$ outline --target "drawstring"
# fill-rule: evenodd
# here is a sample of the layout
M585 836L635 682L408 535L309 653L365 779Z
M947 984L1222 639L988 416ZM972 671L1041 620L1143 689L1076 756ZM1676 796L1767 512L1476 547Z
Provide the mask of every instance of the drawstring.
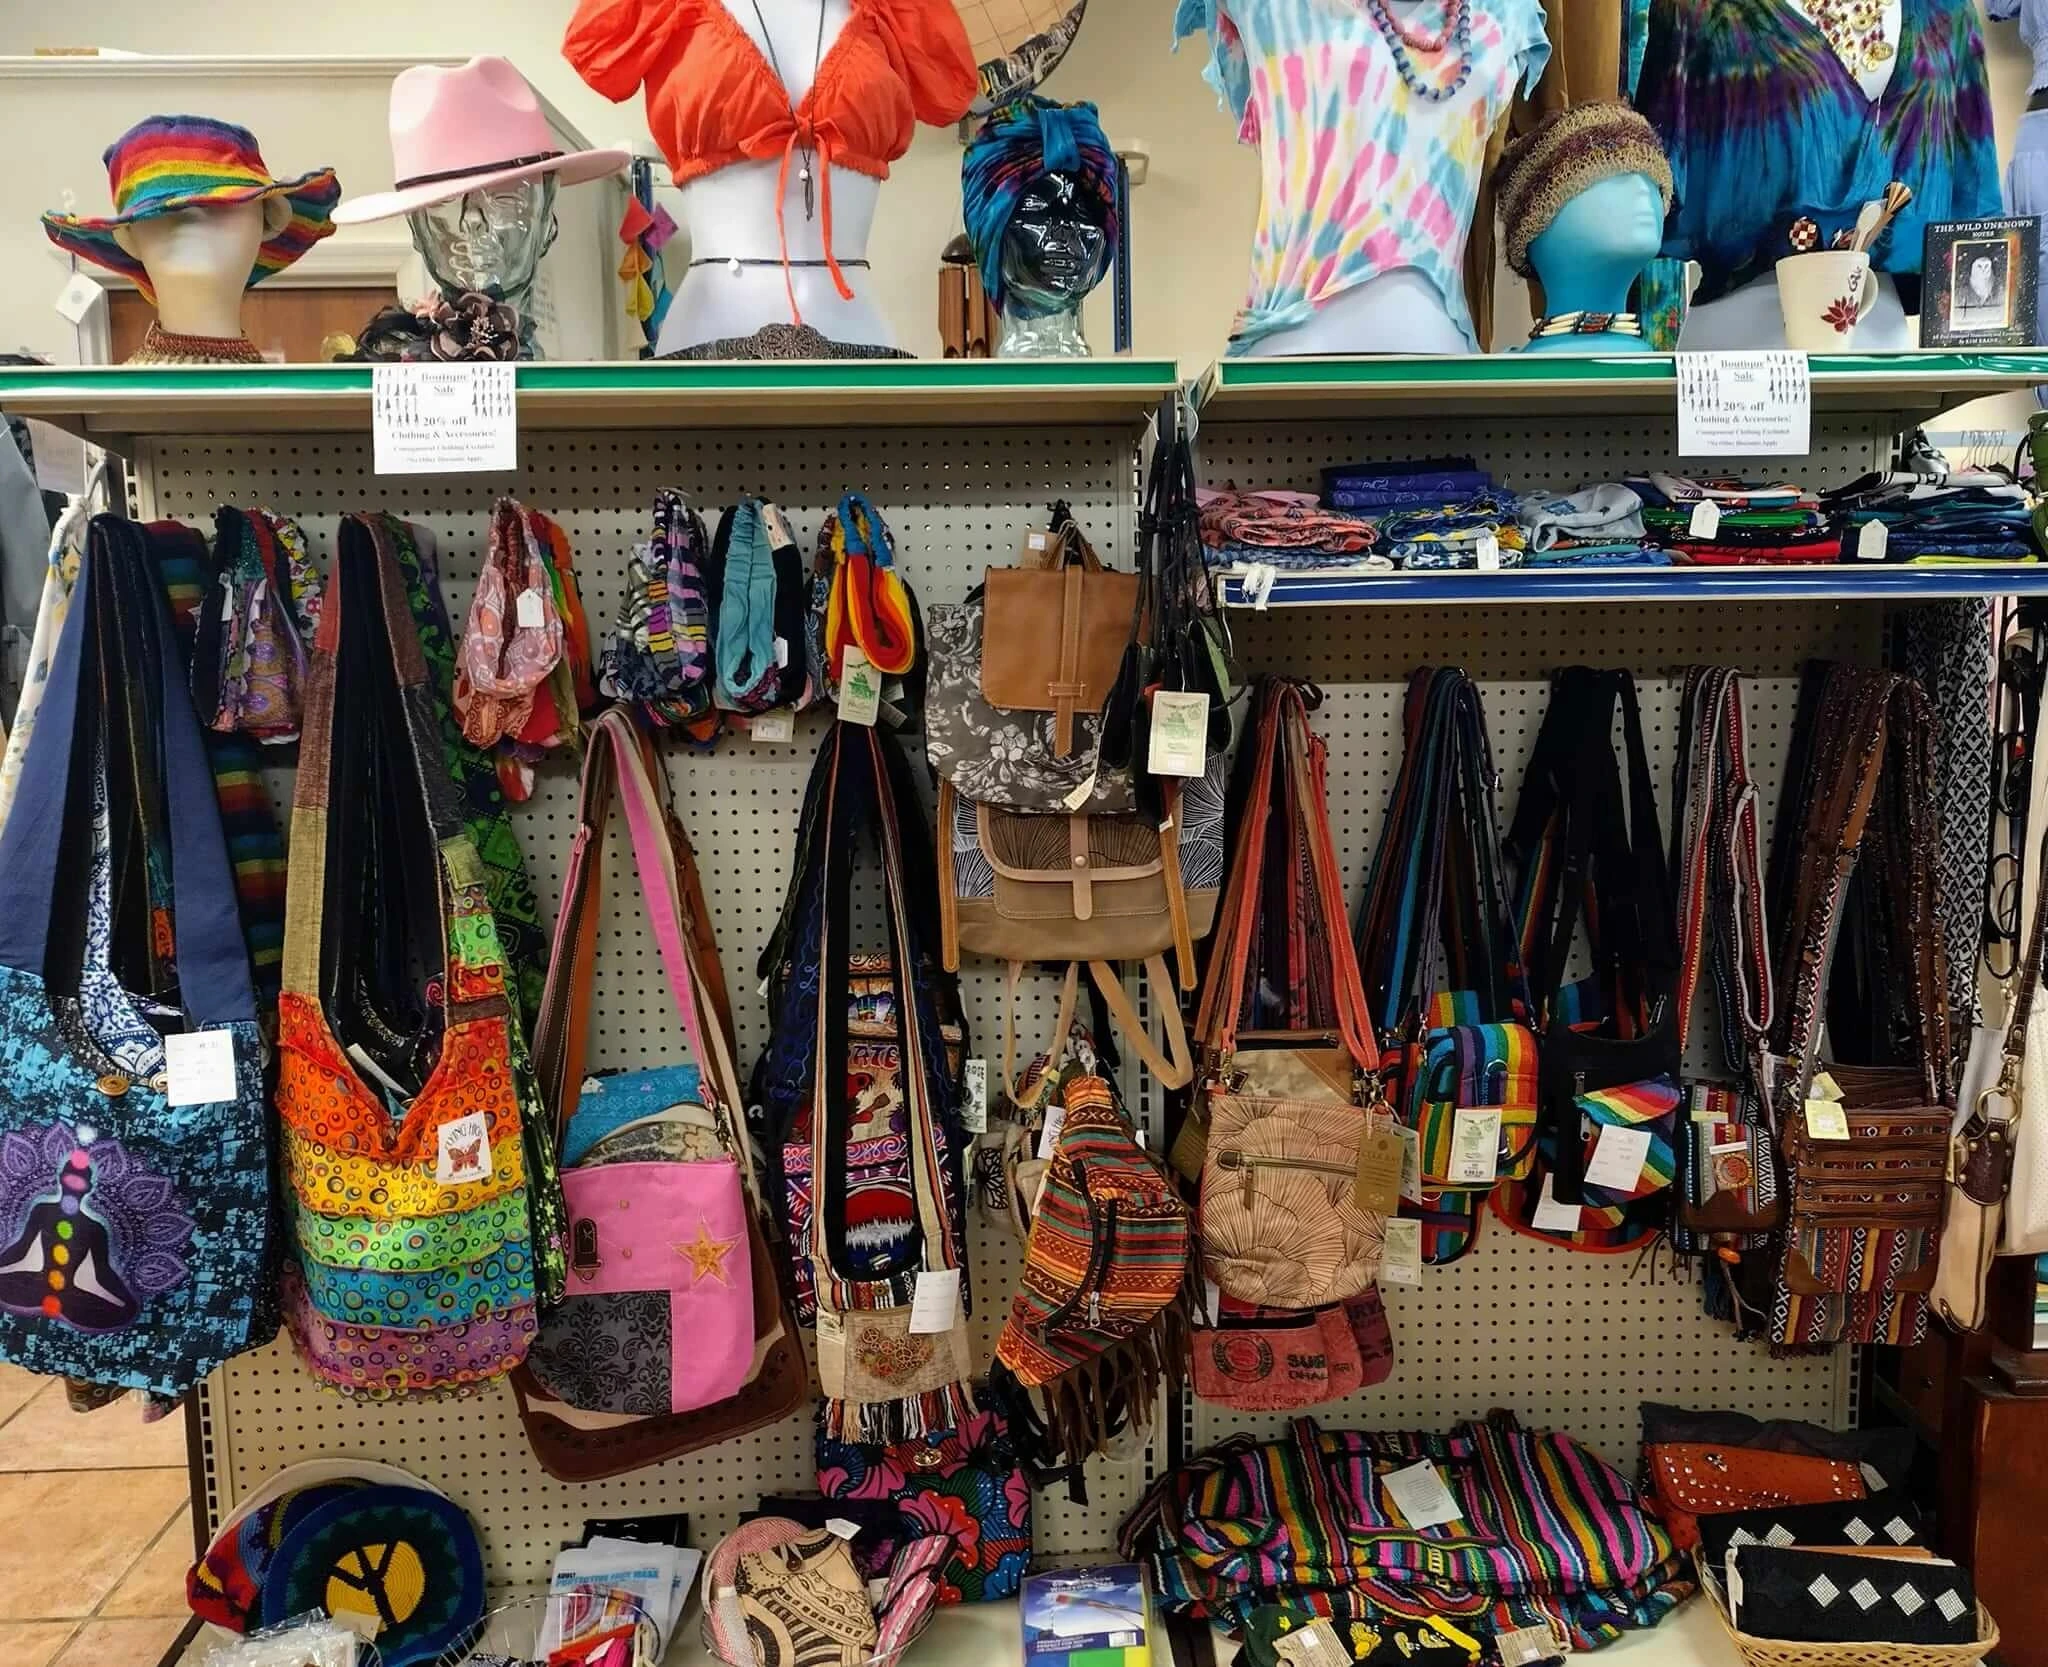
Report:
M780 255L793 324L804 324L794 290L792 262L789 255L786 220L786 200L791 164L799 149L808 150L814 159L808 164L816 170L821 212L824 264L841 299L851 301L855 297L835 258L832 215L831 160L827 143L819 136L814 121L799 117L786 141L778 174L776 215Z

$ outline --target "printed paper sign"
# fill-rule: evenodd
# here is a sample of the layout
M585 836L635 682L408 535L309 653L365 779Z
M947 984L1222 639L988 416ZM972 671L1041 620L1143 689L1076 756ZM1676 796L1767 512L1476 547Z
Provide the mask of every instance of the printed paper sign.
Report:
M225 1030L205 1030L200 1032L172 1034L164 1038L167 1104L173 1107L216 1104L238 1098L232 1033Z
M374 472L380 475L428 475L473 472L511 472L518 468L516 366L506 362L472 362L379 364L372 367Z
M1676 354L1679 456L1683 457L1805 457L1811 450L1811 389L1807 355L1794 350Z

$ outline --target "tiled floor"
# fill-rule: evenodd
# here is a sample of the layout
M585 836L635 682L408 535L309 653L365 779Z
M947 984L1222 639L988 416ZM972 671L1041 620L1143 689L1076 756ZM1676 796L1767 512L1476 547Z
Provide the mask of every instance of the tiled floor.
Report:
M174 1417L145 1425L130 1399L84 1416L69 1411L62 1385L0 1364L0 1521L12 1526L0 1536L0 1663L7 1667L153 1667L185 1625L184 1576L192 1555L183 1418Z

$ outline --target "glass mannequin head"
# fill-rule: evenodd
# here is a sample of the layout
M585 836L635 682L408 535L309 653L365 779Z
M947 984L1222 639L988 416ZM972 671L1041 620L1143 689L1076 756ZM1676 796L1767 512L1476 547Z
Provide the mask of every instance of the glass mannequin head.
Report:
M1100 197L1083 189L1072 173L1048 172L1026 188L1004 233L1001 254L1005 316L1040 318L1075 310L1108 272L1112 252L1106 206Z
M557 182L551 174L493 186L414 211L407 217L415 245L436 284L448 297L474 290L522 307L537 277L539 265L559 231L554 211Z

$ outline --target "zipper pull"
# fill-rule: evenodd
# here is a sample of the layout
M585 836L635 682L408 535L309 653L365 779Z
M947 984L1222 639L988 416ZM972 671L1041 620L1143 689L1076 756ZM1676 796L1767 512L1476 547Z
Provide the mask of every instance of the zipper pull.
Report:
M1099 1328L1101 1324L1101 1293L1097 1290L1090 1290L1088 1302L1089 1320L1091 1327Z

